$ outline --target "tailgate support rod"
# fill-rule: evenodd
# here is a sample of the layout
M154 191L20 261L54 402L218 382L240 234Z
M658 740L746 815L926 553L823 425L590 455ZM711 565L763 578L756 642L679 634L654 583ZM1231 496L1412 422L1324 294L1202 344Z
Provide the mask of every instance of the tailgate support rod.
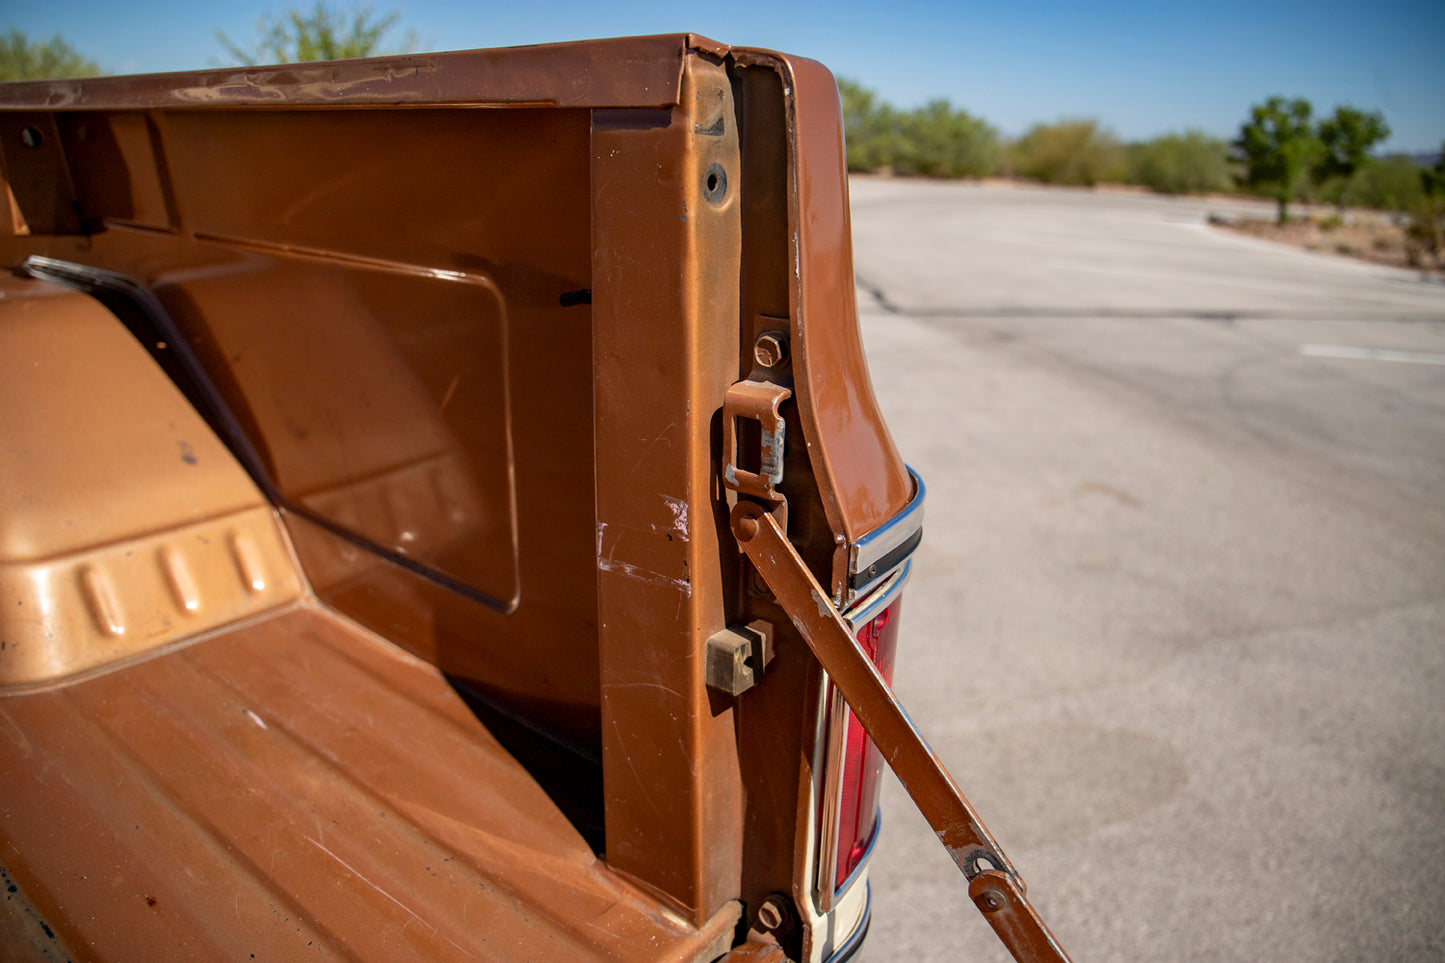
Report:
M771 514L756 502L740 501L731 514L731 528L741 547L882 754L969 883L970 896L1016 961L1069 961L1068 957L1026 898L1026 886L935 753L920 734L871 660L865 655L829 597L810 572Z

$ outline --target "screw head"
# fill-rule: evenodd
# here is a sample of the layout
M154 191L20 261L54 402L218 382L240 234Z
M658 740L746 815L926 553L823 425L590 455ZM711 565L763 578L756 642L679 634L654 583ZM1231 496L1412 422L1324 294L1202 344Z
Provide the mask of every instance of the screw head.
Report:
M989 889L984 892L982 896L982 902L989 911L996 911L1002 908L1005 904L1005 900L1002 893L994 889Z

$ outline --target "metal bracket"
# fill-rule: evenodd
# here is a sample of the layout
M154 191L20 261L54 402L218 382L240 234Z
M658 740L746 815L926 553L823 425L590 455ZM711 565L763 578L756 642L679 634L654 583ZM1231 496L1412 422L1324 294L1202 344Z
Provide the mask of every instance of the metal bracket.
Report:
M1000 939L1018 961L1064 961L1069 959L1027 900L1024 883L939 759L910 720L886 682L860 647L825 590L820 586L770 513L754 502L739 502L731 514L731 528L741 547L899 779L961 871L971 882L969 892Z
M724 447L722 476L726 486L736 492L776 502L782 497L775 488L784 478L785 425L779 406L793 394L789 388L766 382L745 380L733 384L726 393L723 408ZM757 423L757 432L750 431L748 422Z

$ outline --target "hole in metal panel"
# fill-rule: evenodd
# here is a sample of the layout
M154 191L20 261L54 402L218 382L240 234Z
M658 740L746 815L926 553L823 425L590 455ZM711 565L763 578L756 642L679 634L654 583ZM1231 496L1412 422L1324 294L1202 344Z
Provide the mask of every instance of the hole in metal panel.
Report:
M728 189L727 178L725 170L720 164L714 163L708 168L704 177L704 197L708 202L717 205L725 199Z

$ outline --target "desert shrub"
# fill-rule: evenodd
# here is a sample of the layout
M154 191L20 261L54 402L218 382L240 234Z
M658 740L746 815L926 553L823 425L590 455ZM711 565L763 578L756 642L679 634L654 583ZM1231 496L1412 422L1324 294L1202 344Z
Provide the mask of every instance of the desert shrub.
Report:
M852 81L840 78L838 84L843 108L847 162L850 171L872 172L892 165L896 148L897 124L896 112L887 104L878 100L875 93Z
M34 41L20 31L12 29L0 36L0 81L10 81L85 77L101 74L98 64L74 49L58 34L47 41Z
M1417 178L1420 188L1420 196L1410 207L1405 229L1407 256L1411 264L1420 265L1430 258L1437 267L1445 267L1445 143L1433 168L1417 167Z
M1229 146L1224 140L1211 137L1196 129L1179 134L1167 134L1146 142L1131 144L1128 149L1129 180L1159 193L1172 194L1201 193L1230 190L1233 185L1230 169Z
M1011 170L1020 176L1048 183L1091 186L1100 182L1124 180L1128 172L1125 148L1112 133L1100 127L1095 121L1074 119L1046 125L1036 125L1011 146L1009 153Z
M999 170L1002 152L996 129L963 110L954 109L947 100L933 100L923 107L899 116L894 143L895 149L892 165L897 173L950 178L990 176Z
M1410 264L1421 267L1432 261L1435 267L1445 266L1445 195L1423 195L1409 211L1405 227L1407 257Z
M1393 211L1407 211L1416 207L1423 196L1422 175L1423 168L1407 157L1388 157L1370 161L1363 165L1350 184L1348 200L1353 205ZM1340 203L1339 193L1345 184L1334 178L1321 191L1322 198L1335 203Z
M925 106L909 112L899 111L877 98L874 92L842 78L838 82L843 109L848 169L867 172L885 170L903 174L937 177L981 177L997 172L1001 153L997 132L990 125L961 109L956 109L946 100L932 100Z

